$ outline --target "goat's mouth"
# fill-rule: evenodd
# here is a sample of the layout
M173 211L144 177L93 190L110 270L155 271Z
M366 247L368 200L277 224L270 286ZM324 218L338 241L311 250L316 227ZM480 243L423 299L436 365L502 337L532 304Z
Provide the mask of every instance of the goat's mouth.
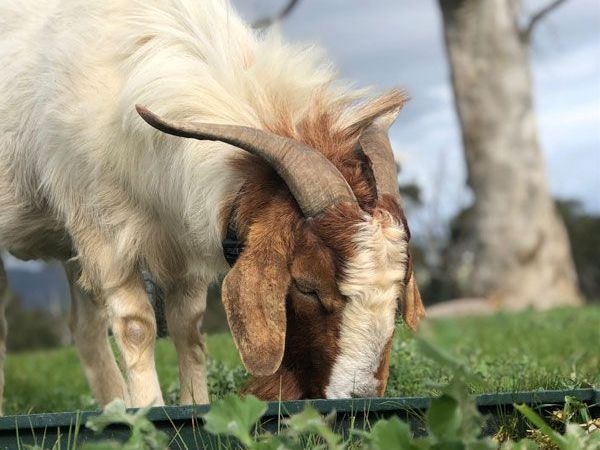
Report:
M295 374L285 368L280 368L277 372L272 375L263 377L251 377L242 389L242 394L251 394L264 401L282 401L316 399L320 398L331 399L366 398L380 397L382 394L379 383L372 383L356 384L344 387L333 383L323 389L321 389L314 385L309 390L303 389Z
M362 387L358 387L347 389L337 389L337 390L329 388L326 391L326 399L347 399L351 398L355 399L381 397L380 390L376 387L368 387L364 386Z

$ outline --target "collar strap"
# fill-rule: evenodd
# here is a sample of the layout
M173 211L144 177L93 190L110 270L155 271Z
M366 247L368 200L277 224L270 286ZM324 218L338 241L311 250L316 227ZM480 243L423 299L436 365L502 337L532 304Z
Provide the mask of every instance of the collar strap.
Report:
M237 208L237 203L239 200L239 191L232 208L229 214L229 218L227 224L227 230L225 238L222 242L222 247L223 255L230 267L234 266L245 247L245 242L239 240L236 232L233 217L234 219Z
M244 249L244 242L239 240L230 220L228 225L226 237L222 242L222 247L224 256L226 260L230 267L233 267L240 255Z

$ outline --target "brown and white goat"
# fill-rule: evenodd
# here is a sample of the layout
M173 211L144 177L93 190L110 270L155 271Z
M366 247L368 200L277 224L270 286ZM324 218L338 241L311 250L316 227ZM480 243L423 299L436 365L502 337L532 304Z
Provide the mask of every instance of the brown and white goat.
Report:
M406 98L396 91L372 100L334 83L333 75L314 49L292 47L272 35L259 41L222 0L60 0L42 5L33 0L18 3L0 0L0 241L0 246L23 258L59 258L65 262L73 293L72 331L89 381L100 404L121 396L132 406L163 403L154 363L155 320L139 272L146 268L166 293L166 321L178 353L182 403L207 403L204 344L200 330L208 283L229 270L221 245L229 228L245 246L223 284L223 299L231 331L245 367L254 377L247 389L265 399L330 398L381 395L385 388L396 311L400 307L406 323L414 329L424 312L410 265L408 246L409 232L401 207L387 130ZM124 360L125 382L107 342L107 327L111 327Z

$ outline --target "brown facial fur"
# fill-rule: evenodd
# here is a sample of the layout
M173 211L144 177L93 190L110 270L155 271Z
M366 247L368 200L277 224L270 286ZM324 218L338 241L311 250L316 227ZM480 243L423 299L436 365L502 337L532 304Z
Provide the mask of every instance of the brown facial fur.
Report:
M389 371L390 353L393 340L393 334L387 342L382 353L382 358L380 364L376 373L375 377L379 382L379 388L378 393L381 397L384 395L389 375Z
M338 352L337 344L342 314L346 301L339 292L335 277L322 275L336 273L336 262L339 258L340 251L324 245L321 237L313 231L323 222L327 223L332 220L331 214L339 211L335 208L321 217L305 225L296 236L296 244L290 268L292 282L286 298L287 320L286 350L282 364L278 371L271 376L255 378L248 386L248 391L262 398L272 399L317 398L324 397L331 370ZM346 241L340 236L340 242Z

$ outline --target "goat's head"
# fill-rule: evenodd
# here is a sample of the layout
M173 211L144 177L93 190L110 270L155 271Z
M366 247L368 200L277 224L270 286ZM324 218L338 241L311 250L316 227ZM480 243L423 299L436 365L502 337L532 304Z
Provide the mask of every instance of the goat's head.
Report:
M137 107L143 118L154 127L169 134L205 140L219 140L239 147L267 162L285 183L285 189L274 189L267 196L261 191L259 205L246 202L239 205L238 217L254 215L254 219L245 223L245 249L223 283L223 301L232 333L244 365L254 377L247 390L265 399L334 398L382 395L387 384L389 357L396 313L400 309L406 324L414 330L424 312L411 267L408 249L409 232L400 203L394 160L387 132L397 113L389 110L362 126L353 151L360 156L375 190L370 201L358 198L338 169L322 154L297 141L259 130L236 126L172 123L159 118L143 108ZM254 190L270 189L256 184ZM243 196L252 197L251 187ZM252 214L243 208L255 209Z

